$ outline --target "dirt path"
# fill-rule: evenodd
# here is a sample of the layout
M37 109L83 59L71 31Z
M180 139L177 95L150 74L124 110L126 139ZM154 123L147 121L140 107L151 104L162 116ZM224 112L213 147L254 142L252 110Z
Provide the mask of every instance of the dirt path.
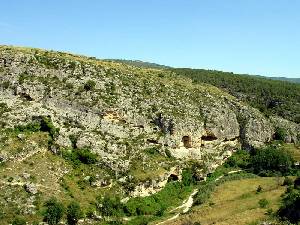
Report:
M189 198L183 201L182 205L181 205L170 211L171 212L173 212L179 209L183 209L181 213L178 213L172 217L165 220L156 224L157 225L163 224L167 222L171 221L177 218L183 213L187 213L189 211L193 204L193 200L194 196L198 193L198 189L194 189L194 190L189 197ZM235 170L227 173L227 174L231 174L240 172L243 170ZM217 181L224 177L224 175L222 175L215 179L215 181Z
M189 211L193 204L193 197L198 193L198 189L194 189L194 190L191 194L187 199L183 201L182 205L181 205L177 207L171 211L169 212L173 212L179 209L183 209L182 212L180 213L178 213L172 217L166 220L156 224L157 225L164 224L164 223L175 219L179 217L180 214L183 213L185 213Z

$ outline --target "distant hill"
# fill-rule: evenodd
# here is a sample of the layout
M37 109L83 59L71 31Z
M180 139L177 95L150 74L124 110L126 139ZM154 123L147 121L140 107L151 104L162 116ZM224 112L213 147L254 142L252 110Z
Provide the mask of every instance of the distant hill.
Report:
M105 59L105 61L117 62L135 66L138 67L146 68L165 69L170 69L174 67L172 67L155 63L141 61L139 60L134 60L116 59ZM295 83L300 83L300 78L296 78L278 77L269 77L257 75L248 75L250 76L254 76L262 78L274 80L285 81ZM208 71L210 71L209 69Z
M126 64L138 67L146 68L159 69L170 69L171 67L154 63L146 62L138 60L133 60L117 59L106 59L103 61L116 62Z
M268 77L273 80L277 80L286 81L294 83L300 83L300 78L293 78L279 77Z

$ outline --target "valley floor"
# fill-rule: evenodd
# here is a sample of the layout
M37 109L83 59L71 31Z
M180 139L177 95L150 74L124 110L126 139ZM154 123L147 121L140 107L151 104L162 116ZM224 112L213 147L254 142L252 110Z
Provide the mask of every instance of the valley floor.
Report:
M258 222L263 221L269 218L267 212L275 211L278 209L280 202L280 196L285 192L285 187L281 186L282 182L282 178L270 177L259 177L257 178L245 179L233 181L229 181L217 187L208 202L202 205L194 207L190 213L183 215L176 219L171 221L167 221L162 224L169 225L194 224L197 221L202 225L216 224L221 225L226 225L233 224L237 225L254 224ZM262 199L266 199L269 203L265 208L260 208L259 201ZM259 185L262 187L262 192L258 193L256 191Z

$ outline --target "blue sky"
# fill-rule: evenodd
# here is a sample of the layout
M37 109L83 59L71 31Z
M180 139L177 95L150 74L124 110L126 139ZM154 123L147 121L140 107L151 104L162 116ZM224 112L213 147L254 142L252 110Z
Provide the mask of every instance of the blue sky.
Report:
M1 2L0 27L0 44L36 47L77 53L104 58L138 59L178 67L206 68L241 73L258 74L268 76L300 77L300 1L296 0L144 0L47 0L6 0Z

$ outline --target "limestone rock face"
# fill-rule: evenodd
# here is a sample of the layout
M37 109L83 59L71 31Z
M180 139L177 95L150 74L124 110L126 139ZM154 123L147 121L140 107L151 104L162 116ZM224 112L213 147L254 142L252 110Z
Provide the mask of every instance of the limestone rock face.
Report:
M76 147L81 148L89 148L101 157L103 165L107 166L116 171L128 171L134 160L149 159L145 154L145 150L155 148L160 154L165 156L169 154L177 158L189 160L194 159L207 162L213 166L223 161L234 151L242 146L250 148L259 147L270 141L274 135L276 119L269 120L256 110L244 104L235 98L215 87L206 84L200 85L194 85L189 79L180 78L172 72L155 69L143 69L117 63L96 60L81 56L30 49L18 49L2 46L0 50L0 105L5 108L0 119L3 129L13 128L19 125L26 125L43 116L51 119L55 127L60 129L58 135L54 137L54 153L60 149ZM298 138L291 133L300 128L293 124L289 140L294 141ZM7 160L6 153L0 152L0 160ZM283 121L285 128L290 126L289 122Z
M229 105L223 104L221 105L216 105L212 107L206 108L202 112L204 116L205 114L206 119L206 123L205 126L207 132L206 136L212 135L213 137L224 140L225 139L229 140L235 138L239 137L239 124L237 120L236 115L230 108Z
M271 117L271 121L274 127L284 129L286 132L286 138L285 142L290 143L298 143L300 140L300 125L282 118L278 117Z
M33 194L34 195L38 193L38 190L35 184L31 183L28 183L24 185L25 190L29 193Z

